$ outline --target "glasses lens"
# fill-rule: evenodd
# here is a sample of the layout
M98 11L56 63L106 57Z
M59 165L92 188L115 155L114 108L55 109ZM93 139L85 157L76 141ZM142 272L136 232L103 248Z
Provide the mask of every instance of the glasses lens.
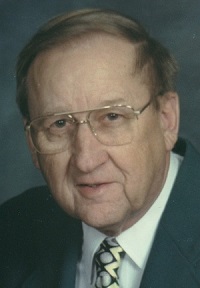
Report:
M90 125L92 126L94 133L97 138L102 144L109 145L121 145L126 144L131 142L132 138L133 120L135 116L132 109L127 107L118 107L113 106L113 107L101 109L101 110L92 111L89 116Z
M71 115L60 115L58 116L52 116L44 118L37 119L32 122L30 127L30 131L33 143L36 149L39 153L46 154L51 154L61 152L67 149L71 140L73 137L73 130L74 132L73 126L75 125L71 125L73 122Z

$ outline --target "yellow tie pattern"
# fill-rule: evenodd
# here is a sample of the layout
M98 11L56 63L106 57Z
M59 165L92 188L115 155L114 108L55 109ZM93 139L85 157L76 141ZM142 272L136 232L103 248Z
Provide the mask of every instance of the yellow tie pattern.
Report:
M106 238L101 244L99 249L95 254L94 259L96 266L96 279L95 288L119 288L119 283L118 270L122 256L124 256L125 253L121 247L114 238Z

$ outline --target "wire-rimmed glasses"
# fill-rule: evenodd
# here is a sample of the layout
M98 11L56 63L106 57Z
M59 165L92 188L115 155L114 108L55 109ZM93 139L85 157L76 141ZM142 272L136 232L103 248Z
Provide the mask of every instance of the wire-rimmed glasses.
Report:
M81 124L87 124L89 127L92 133L97 139L101 143L108 146L116 146L128 144L132 141L133 135L132 131L134 119L137 119L140 114L151 104L151 100L139 110L135 110L132 106L120 104L112 105L84 111L55 113L50 115L42 116L34 119L29 123L26 124L25 128L26 132L30 133L31 139L36 151L42 154L52 154L62 152L68 149L69 145L73 144L77 130L77 126ZM75 116L86 112L85 120L78 121Z

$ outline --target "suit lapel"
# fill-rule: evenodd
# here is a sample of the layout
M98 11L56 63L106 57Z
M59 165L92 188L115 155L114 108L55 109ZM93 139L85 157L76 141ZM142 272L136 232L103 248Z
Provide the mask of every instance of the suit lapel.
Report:
M200 280L198 274L200 272L195 272L194 266L191 264L168 233L163 227L160 227L155 241L145 270L140 288L161 288L178 288L200 288Z
M155 239L146 267L140 288L161 288L186 288L190 287L195 288L200 287L200 219L199 215L200 211L200 192L198 188L200 185L200 172L199 165L200 161L199 156L193 148L190 145L181 167L169 200L160 222Z
M71 236L67 238L62 265L61 264L60 284L59 288L67 288L65 287L73 288L75 287L76 273L77 264L80 259L82 250L83 237L82 226L78 225L75 230L72 226Z
M82 225L80 221L71 218L67 216L65 220L56 221L58 228L54 227L51 229L51 233L45 236L49 239L44 244L44 246L42 250L42 254L40 262L36 268L27 279L21 288L42 288L46 287L51 288L75 288L76 270L76 266L80 256L82 244Z

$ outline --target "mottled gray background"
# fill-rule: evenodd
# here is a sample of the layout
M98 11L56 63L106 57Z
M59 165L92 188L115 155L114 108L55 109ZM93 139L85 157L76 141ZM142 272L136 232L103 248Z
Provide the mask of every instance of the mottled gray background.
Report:
M200 0L104 0L99 1L97 0L32 0L1 0L0 5L0 115L0 202L3 202L9 198L20 193L30 187L43 183L40 173L33 167L29 153L27 149L20 116L15 103L15 74L14 69L17 55L19 51L41 24L51 17L67 10L73 10L77 8L92 7L101 7L115 9L134 17L144 24L152 36L156 37L171 50L179 62L181 70L178 83L178 91L180 95L181 109L181 121L180 134L190 139L199 151L200 149L200 135L199 131L200 115L199 111L200 105L200 78L199 74L200 60Z

